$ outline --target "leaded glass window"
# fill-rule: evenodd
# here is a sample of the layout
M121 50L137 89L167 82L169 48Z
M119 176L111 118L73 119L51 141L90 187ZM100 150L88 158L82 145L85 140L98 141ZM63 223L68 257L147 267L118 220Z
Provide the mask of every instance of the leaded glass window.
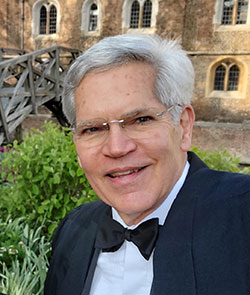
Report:
M227 90L232 91L237 91L238 89L239 73L239 68L235 65L233 65L229 70L229 74Z
M93 3L90 8L89 17L89 31L95 31L97 28L97 24L98 18L97 20L98 14L98 8L96 4L94 3Z
M52 34L56 33L56 29L57 15L57 11L55 6L53 4L50 9L50 18L49 29L49 33Z
M40 34L46 34L47 20L47 10L45 6L42 6L40 10Z
M132 4L131 9L130 26L130 28L138 28L139 26L140 7L139 3L138 1L134 1Z
M248 7L248 0L224 0L223 5L223 10L222 15L221 24L226 25L245 24L247 23Z
M226 62L222 62L220 65L219 64L215 70L214 83L214 90L219 91L238 91L240 72L239 67L233 63L228 61Z
M57 9L54 5L50 5L48 2L47 4L42 6L40 10L40 24L39 33L42 34L53 34L57 32L57 27L56 29L57 23Z
M143 7L143 13L142 22L142 26L143 28L147 28L151 26L151 22L152 6L152 2L150 0L146 0Z
M248 0L238 0L236 20L236 24L246 24L247 20L248 8Z
M224 66L223 65L219 65L221 66L218 66L215 72L214 86L214 90L224 90L224 83L226 70Z

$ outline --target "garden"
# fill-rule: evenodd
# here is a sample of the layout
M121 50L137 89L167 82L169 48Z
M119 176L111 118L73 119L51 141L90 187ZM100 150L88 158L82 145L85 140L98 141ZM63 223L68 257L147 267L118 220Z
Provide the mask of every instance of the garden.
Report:
M77 158L70 130L63 128L50 122L45 124L41 130L33 130L25 137L21 143L14 142L12 146L2 147L0 154L1 165L0 186L0 293L11 295L38 295L43 294L43 288L49 261L51 250L50 242L54 231L63 217L74 208L82 204L94 201L98 198L88 183L82 170L78 165ZM212 169L250 174L250 167L241 167L239 158L229 154L226 150L220 150L216 152L205 152L193 146L192 150Z

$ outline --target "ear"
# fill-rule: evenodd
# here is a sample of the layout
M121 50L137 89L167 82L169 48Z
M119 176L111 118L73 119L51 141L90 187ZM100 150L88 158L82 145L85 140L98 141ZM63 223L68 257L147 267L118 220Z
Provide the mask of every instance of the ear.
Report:
M184 106L180 119L181 134L181 138L180 147L183 152L187 152L190 149L191 145L192 135L193 123L194 125L195 116L194 111L191 105L188 105Z

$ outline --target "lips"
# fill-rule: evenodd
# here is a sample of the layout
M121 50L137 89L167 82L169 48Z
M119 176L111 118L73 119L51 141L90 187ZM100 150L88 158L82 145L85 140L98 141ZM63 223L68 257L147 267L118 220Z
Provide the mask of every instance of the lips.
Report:
M137 173L146 167L146 166L139 168L129 169L121 171L115 171L111 173L109 173L106 175L112 178L120 178L125 176L130 175L134 173Z

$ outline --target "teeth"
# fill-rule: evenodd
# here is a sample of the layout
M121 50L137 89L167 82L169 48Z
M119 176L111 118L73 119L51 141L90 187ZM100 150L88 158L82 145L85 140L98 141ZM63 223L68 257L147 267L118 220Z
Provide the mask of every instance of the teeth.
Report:
M131 174L132 173L136 173L140 170L138 169L133 169L131 170L130 170L122 172L118 172L110 174L112 178L113 176L113 178L116 177L120 177Z

